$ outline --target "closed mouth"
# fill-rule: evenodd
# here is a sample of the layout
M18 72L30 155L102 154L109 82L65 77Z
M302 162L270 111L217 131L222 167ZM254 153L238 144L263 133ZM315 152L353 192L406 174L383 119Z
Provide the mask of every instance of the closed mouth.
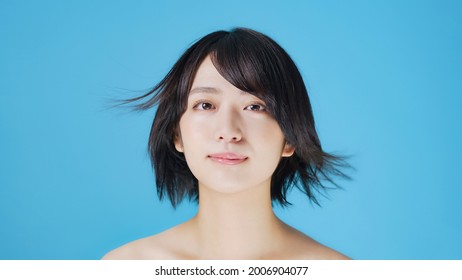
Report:
M233 153L222 153L218 154L214 154L208 155L208 158L215 162L228 165L232 165L239 164L245 161L248 157L239 154Z

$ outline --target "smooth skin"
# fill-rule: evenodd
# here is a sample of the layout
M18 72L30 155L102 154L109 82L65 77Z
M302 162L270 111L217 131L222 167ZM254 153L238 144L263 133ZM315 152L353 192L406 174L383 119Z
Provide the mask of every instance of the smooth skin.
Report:
M156 235L131 242L106 254L102 259L347 259L349 258L321 244L278 219L272 210L270 191L271 177L281 158L293 156L294 148L285 143L284 136L277 122L266 110L264 102L255 96L240 90L232 85L219 74L208 56L199 67L189 95L187 108L180 121L180 131L175 140L175 148L184 154L189 167L199 183L199 209L197 215L190 220Z

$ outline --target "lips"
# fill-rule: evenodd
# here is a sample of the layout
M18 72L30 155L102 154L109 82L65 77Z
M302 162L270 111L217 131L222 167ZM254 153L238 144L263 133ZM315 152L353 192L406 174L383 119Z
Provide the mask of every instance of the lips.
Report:
M239 154L233 153L219 153L217 154L212 154L208 156L212 161L223 164L228 165L234 165L239 164L243 162L247 159L247 157Z

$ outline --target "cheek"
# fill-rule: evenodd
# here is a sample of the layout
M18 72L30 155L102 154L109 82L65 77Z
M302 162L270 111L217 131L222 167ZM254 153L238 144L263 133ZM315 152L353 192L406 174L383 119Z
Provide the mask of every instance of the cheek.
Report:
M277 151L282 150L285 142L285 138L277 122L275 120L270 122L260 123L257 125L251 125L247 130L248 138L251 138L260 143L260 145L265 146L265 147L269 146L273 149L279 150Z
M279 126L276 122L270 122L268 123L261 124L258 126L254 126L248 130L247 135L250 142L251 140L251 147L254 152L255 159L258 161L260 168L268 172L273 173L279 163L282 156L285 143L285 138Z
M180 121L181 142L182 146L182 151L185 157L187 163L192 172L196 175L197 169L198 167L202 166L202 161L204 157L204 149L208 142L207 139L207 134L210 128L208 126L207 122L195 119L185 114L183 118Z
M210 130L206 121L197 120L186 115L180 121L180 125L181 139L184 147L186 148L190 146L195 146L199 141L199 143L203 142L206 137L209 130Z

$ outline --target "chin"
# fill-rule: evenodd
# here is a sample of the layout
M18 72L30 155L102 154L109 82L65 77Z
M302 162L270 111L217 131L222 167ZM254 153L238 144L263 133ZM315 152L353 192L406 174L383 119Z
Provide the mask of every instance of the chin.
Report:
M212 191L218 193L227 194L231 195L246 192L258 188L258 186L264 186L260 183L243 182L243 180L229 180L224 178L218 181L208 181L210 182L200 184L200 189L203 189L205 191Z

